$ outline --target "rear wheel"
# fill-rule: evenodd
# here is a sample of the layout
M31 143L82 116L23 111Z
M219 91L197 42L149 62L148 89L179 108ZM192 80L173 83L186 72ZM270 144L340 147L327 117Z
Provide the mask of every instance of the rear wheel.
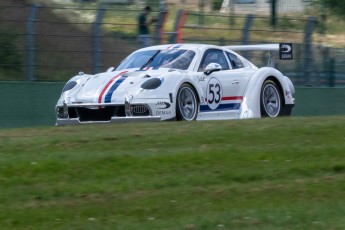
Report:
M261 115L265 117L275 117L280 115L282 108L282 101L280 92L278 87L274 81L270 80L266 80L263 85L261 90L260 101Z
M176 104L176 112L177 120L186 120L188 121L195 120L197 116L198 110L198 103L195 91L194 90L189 84L182 84L178 91L177 95Z

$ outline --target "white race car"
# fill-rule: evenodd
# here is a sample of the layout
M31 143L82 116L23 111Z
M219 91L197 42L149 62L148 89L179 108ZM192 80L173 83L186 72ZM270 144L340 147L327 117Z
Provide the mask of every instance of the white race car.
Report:
M135 51L122 61L117 68L111 68L106 72L93 75L80 73L69 80L64 87L56 106L56 125L134 121L140 120L149 121L176 120L212 120L275 117L285 115L290 115L294 104L294 96L295 90L291 80L273 67L273 53L281 48L278 44L231 46L219 46L200 44L172 44L148 47ZM267 67L259 68L232 50L255 50L270 51L270 56Z

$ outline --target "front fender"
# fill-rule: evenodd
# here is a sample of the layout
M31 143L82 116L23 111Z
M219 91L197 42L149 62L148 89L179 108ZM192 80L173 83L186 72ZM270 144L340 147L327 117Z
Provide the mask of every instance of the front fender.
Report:
M70 95L72 95L76 93L80 88L89 78L93 76L94 75L90 75L81 73L79 74L74 76L67 81L65 85L72 81L73 81L77 82L76 86L73 88L67 91L63 92L63 89L62 91L59 98L57 102L57 107L58 105L62 106L64 101L66 101L67 98L70 98L69 94Z
M175 102L176 96L179 89L182 84L187 83L193 86L197 93L199 97L203 95L203 92L201 88L198 83L197 76L197 74L191 73L176 72L168 74L161 78L164 78L162 85L157 88L158 89L150 90L145 92L145 95L151 98L169 98L170 100L171 96L174 103ZM140 92L139 94L136 94L139 96Z

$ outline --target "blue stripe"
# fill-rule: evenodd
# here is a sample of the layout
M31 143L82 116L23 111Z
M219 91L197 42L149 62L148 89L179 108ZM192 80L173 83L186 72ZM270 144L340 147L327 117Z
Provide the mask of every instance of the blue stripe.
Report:
M240 109L241 103L231 103L229 104L221 104L215 109L214 110L212 109L207 105L201 105L200 108L200 112L204 112L219 111L236 110Z
M113 84L107 93L104 100L105 103L110 103L111 101L111 100L113 93L120 85L128 76L123 76L119 78L115 83L116 84Z
M180 45L176 45L172 48L179 48L183 46L179 44Z

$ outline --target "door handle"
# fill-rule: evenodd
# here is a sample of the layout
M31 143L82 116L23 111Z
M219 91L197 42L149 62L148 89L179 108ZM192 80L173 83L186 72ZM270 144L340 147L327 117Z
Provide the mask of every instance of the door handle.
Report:
M234 80L233 79L232 84L239 84L241 82L238 80Z

